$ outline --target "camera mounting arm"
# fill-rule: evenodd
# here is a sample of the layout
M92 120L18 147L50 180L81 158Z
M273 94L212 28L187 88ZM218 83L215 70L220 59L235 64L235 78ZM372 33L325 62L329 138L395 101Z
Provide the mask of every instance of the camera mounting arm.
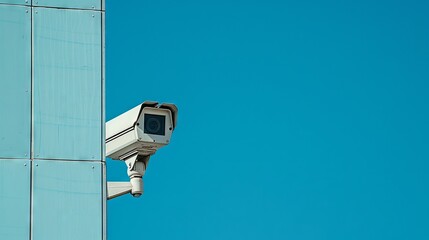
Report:
M108 194L107 199L109 200L126 194L131 193L131 191L132 187L130 182L107 182L107 188L108 188L107 192Z
M125 194L130 193L135 197L140 197L143 193L143 182L142 178L145 174L146 168L150 158L150 155L146 156L139 155L138 153L134 153L134 154L124 159L123 159L127 167L127 173L130 178L130 182L108 182L107 185L108 200L117 197L121 196Z

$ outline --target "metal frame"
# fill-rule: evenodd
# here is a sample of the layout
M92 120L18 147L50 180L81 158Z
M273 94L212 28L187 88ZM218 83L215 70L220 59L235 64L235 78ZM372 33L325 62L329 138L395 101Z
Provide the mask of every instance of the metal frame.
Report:
M103 240L107 240L107 174L106 168L105 141L106 134L105 131L105 124L106 120L105 113L105 102L106 104L105 97L105 62L105 0L101 0L101 42L102 40L101 47L101 55L102 53L101 60L101 68L102 74L101 72L102 81L101 85L102 87L101 91L102 101L101 107L102 117L101 116L102 122L101 142L102 146L101 148L102 152L101 154L102 158L101 160L102 162L102 201L102 236Z

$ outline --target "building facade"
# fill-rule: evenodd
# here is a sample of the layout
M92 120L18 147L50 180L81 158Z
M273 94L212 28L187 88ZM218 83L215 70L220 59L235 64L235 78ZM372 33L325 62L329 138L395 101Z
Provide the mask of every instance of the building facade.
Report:
M106 230L106 195L104 141L104 0L0 0L0 239L11 240L105 240Z

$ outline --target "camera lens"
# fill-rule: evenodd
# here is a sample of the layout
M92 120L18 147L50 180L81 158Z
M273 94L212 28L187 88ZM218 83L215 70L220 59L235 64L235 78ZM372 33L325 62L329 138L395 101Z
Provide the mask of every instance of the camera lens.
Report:
M165 135L165 116L161 115L147 114L145 114L144 119L144 133L158 135Z
M158 119L153 118L149 118L147 124L147 128L149 132L158 132L160 130L161 126L161 125Z

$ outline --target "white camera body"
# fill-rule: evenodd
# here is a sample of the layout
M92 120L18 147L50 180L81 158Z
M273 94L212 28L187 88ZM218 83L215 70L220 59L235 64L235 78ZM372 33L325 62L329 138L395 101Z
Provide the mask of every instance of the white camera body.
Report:
M152 155L160 148L169 144L172 133L175 128L177 116L177 107L173 104L160 104L148 101L141 104L113 119L107 122L106 127L106 156L118 160L124 160L133 155L137 154L141 156L148 156Z
M173 104L158 104L157 102L147 101L141 104L106 123L106 156L116 160L123 160L127 166L127 173L130 178L130 182L108 182L108 200L130 192L135 197L140 197L143 193L143 177L146 171L150 157L160 148L169 144L172 133L176 126L178 108Z

